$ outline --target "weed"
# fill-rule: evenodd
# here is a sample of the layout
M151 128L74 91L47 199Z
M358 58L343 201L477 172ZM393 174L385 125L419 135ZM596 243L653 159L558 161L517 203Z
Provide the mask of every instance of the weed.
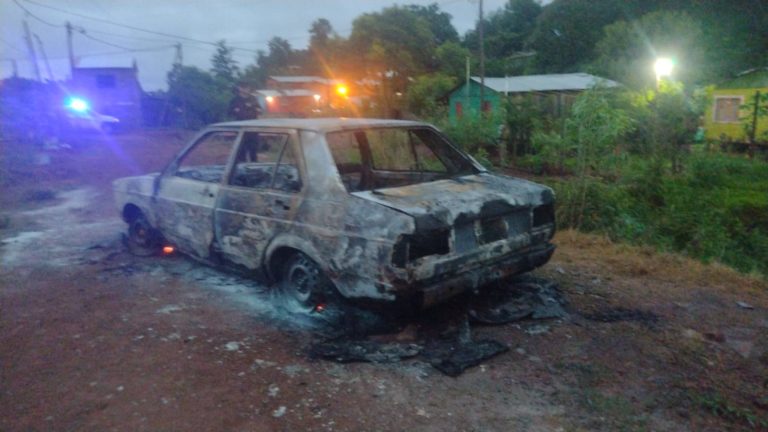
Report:
M768 418L760 416L748 408L740 407L734 405L720 394L716 392L708 392L706 393L694 393L690 395L691 399L695 404L708 411L714 415L730 421L735 421L745 423L754 428L768 428Z

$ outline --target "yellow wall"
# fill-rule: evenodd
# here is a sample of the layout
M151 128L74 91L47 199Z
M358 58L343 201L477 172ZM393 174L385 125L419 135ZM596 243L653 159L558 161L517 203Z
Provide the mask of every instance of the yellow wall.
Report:
M712 100L706 112L704 120L704 125L706 132L706 138L713 140L720 140L722 135L733 141L742 142L746 142L747 138L744 129L743 122L727 123L718 123L714 122L714 107L717 96L739 96L743 98L742 104L753 102L755 92L759 90L761 94L768 94L768 87L764 88L726 89L718 89L714 90ZM768 118L764 117L758 120L758 125L756 135L756 140L761 141L760 137L768 130ZM741 118L749 116L751 121L752 112L747 109L741 109L739 116Z

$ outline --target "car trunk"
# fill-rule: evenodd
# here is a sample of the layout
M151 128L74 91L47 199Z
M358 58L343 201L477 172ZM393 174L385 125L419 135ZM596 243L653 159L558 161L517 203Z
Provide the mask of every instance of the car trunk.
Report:
M552 193L550 189L524 180L486 174L479 174L406 186L352 193L353 195L397 210L414 217L416 228L413 233L405 234L396 245L391 262L397 267L417 267L424 263L450 260L462 267L470 266L549 239L554 229L553 218L539 215L552 212ZM544 236L536 234L543 226L551 227Z

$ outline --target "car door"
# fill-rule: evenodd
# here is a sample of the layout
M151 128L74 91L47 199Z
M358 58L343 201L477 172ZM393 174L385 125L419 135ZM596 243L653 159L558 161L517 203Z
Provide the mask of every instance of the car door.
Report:
M178 247L181 251L205 258L209 257L213 236L213 218L216 201L222 182L228 173L234 150L240 133L235 130L211 130L203 134L174 161L160 178L156 195L156 201L158 212L158 226L165 237Z
M231 262L253 270L259 266L266 247L275 236L290 229L294 223L303 197L303 166L301 162L296 132L292 130L268 129L253 129L244 131L228 181L221 188L214 219L217 245L222 257Z

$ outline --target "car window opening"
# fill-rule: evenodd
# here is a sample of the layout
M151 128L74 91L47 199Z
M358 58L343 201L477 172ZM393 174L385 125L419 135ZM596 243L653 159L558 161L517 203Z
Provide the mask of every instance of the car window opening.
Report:
M397 187L450 178L476 173L476 169L469 160L455 149L437 133L427 128L377 128L363 130L332 132L326 137L339 173L348 192L366 191L392 187Z

